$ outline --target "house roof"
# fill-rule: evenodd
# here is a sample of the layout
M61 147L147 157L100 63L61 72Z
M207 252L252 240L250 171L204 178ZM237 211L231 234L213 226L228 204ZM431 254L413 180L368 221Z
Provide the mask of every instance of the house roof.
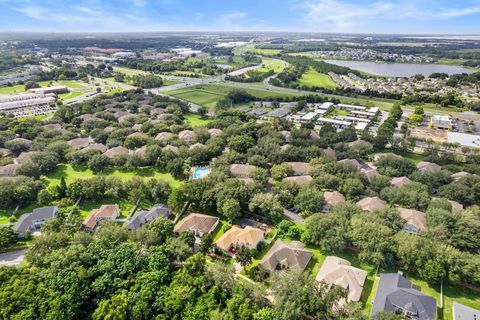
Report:
M117 216L119 212L119 208L117 204L113 204L115 205L102 205L100 208L92 210L85 220L84 220L83 224L86 228L93 229L96 227L99 218L107 219L108 218L113 218Z
M81 149L86 147L90 144L94 144L94 140L90 137L83 138L81 137L79 138L77 138L67 141L68 144L73 147L77 149Z
M23 214L19 219L15 225L15 229L19 234L23 234L32 227L35 221L47 220L54 217L58 211L58 206L53 206L39 208L36 208L30 213Z
M331 192L327 191L325 192L324 193L324 198L326 203L331 206L334 206L338 204L346 201L345 197L344 197L340 192L336 191Z
M381 199L378 197L366 197L357 202L357 205L361 207L363 211L373 211L382 209L386 206L386 202Z
M174 153L178 153L179 150L178 147L170 145L168 145L164 147L163 146L162 151L170 151Z
M413 288L413 286L408 280L398 273L385 273L380 276L378 287L371 314L372 318L378 313L383 311L390 312L394 312L398 306L417 315L415 319L424 320L431 320L436 319L436 302L434 298L424 294Z
M190 150L197 148L201 148L206 147L202 144L200 143L196 143L192 145L189 147L189 151Z
M111 148L104 152L104 155L109 158L113 158L116 156L129 153L129 150L126 148L122 146L119 146Z
M458 172L451 175L451 178L455 181L459 180L460 179L467 176L472 176L472 174L471 173L462 171L463 172Z
M177 223L174 229L175 232L179 233L192 230L199 231L202 233L209 233L213 231L214 226L218 223L219 219L220 218L212 216L196 213L190 213L190 214Z
M293 241L288 244L280 240L277 240L270 250L267 253L259 264L259 266L270 272L276 271L277 267L282 266L286 267L290 269L298 269L303 271L308 264L312 256L312 252L306 249L304 244L297 241Z
M102 152L103 152L107 151L108 147L103 144L99 143L93 143L95 144L91 144L81 150L81 152L86 152L90 150L98 150Z
M280 135L281 133L285 141L286 142L288 143L292 141L292 136L291 132L286 130L282 130L281 132L280 130Z
M380 153L376 154L373 156L373 160L377 162L383 158L388 157L393 157L400 158L402 157L398 155L390 152L386 152L388 153Z
M168 218L172 213L172 209L166 205L162 204L156 204L149 210L145 210L143 209L138 211L125 225L126 228L130 230L135 230L139 228L144 224L161 216Z
M338 163L351 165L353 166L360 170L361 169L362 169L364 165L356 159L344 159L337 162L340 162Z
M391 184L392 185L396 187L402 187L412 182L408 177L404 176L400 177L396 177L392 178L390 182Z
M260 229L249 226L243 228L237 225L233 225L230 229L225 232L216 242L216 246L226 251L232 246L245 246L250 247L256 244L264 239L264 232Z
M92 121L101 120L98 117L92 114L82 114L84 115L80 115L78 118L82 119L84 122L88 121Z
M24 143L28 145L31 145L32 143L32 141L28 139L22 138L18 137L20 138L15 138L9 141L17 142L21 142Z
M310 164L306 162L286 162L292 169L293 170L295 175L302 175L307 174L310 172L311 168Z
M12 155L12 151L8 149L4 148L0 148L0 156L5 157Z
M243 177L249 177L257 167L252 165L244 164L231 164L230 167L230 171L233 175Z
M311 176L307 175L302 175L304 176L297 176L284 178L283 181L289 181L294 183L298 185L304 185L310 183L313 179Z
M145 156L147 147L146 145L145 145L141 147L136 149L133 153L139 156L143 156L141 157Z
M380 175L376 169L372 168L362 168L361 171L367 178L370 181L372 178Z
M323 281L331 285L342 287L348 291L348 301L359 301L362 293L364 284L367 276L367 272L361 269L352 267L350 261L333 256L328 256L323 263L316 277L317 282Z
M447 201L451 204L452 208L452 210L463 210L463 205L456 201L450 200Z
M424 230L426 227L426 220L425 213L422 212L414 209L399 208L397 209L401 217L405 222L406 224L414 226L416 229L420 230Z
M336 158L336 154L335 150L329 147L330 148L323 149L323 152L325 155L335 159Z
M161 132L156 135L155 140L162 141L166 141L170 139L173 135L172 133L168 132Z
M314 139L320 139L320 137L319 133L313 130L311 130L310 135L311 138Z
M213 128L212 129L208 129L208 134L211 136L209 137L214 137L222 134L223 133L222 130Z
M0 169L0 176L12 176L16 175L16 172L19 167L21 167L21 164L7 164L9 165L1 166Z
M33 151L30 151L28 152L24 152L20 153L20 154L16 159L17 163L23 164L31 160L31 156L37 152Z
M178 137L183 140L185 140L194 139L196 136L195 132L191 130L183 130L178 133Z
M420 171L436 172L440 171L442 167L436 164L435 163L422 161L423 162L420 162L416 165L417 169L422 170Z

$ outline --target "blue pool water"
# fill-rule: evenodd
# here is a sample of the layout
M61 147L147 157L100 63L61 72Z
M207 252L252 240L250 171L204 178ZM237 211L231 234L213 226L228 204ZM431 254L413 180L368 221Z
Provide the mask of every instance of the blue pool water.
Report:
M198 167L193 169L193 174L192 178L195 179L201 179L208 175L210 173L210 169L207 167Z

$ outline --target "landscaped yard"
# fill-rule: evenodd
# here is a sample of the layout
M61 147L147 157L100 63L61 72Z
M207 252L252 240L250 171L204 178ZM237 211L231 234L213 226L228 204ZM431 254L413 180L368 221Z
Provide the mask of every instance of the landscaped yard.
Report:
M209 119L203 119L200 115L191 113L188 113L184 115L185 120L191 127L204 126L211 122L213 120Z
M61 100L67 100L72 99L76 97L80 96L86 93L87 92L72 91L68 93L58 94L60 95L58 95Z
M108 199L104 199L93 201L81 201L79 204L80 216L85 219L91 211L98 208L102 205L111 204L118 204L121 212L120 218L126 218L135 206L135 205L129 202L128 200L124 199L120 201L114 199L110 199L106 198Z
M118 177L125 180L135 177L152 178L164 180L170 184L172 188L176 188L180 186L182 182L174 178L171 174L162 172L157 168L147 168L125 169L114 169L106 170L102 173L96 174L92 171L88 169L75 169L69 164L63 164L58 166L56 171L44 177L45 181L51 186L59 185L61 178L64 177L68 185L77 179L87 179L98 175Z
M194 103L204 106L211 109L215 108L216 104L232 90L244 90L249 93L260 99L267 97L284 97L289 96L288 94L278 93L265 90L249 89L237 88L225 85L199 85L180 89L164 92L166 94Z
M309 69L308 71L304 73L300 79L298 81L299 84L308 87L317 87L331 89L335 89L337 86L333 80L326 74L320 73L313 69Z

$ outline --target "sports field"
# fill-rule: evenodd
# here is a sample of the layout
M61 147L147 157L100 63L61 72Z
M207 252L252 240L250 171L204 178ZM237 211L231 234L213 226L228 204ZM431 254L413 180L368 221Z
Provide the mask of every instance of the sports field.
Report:
M313 69L309 69L308 71L304 73L300 79L298 81L299 84L308 87L317 87L331 89L335 89L337 86L333 80L328 75L321 73L320 73Z

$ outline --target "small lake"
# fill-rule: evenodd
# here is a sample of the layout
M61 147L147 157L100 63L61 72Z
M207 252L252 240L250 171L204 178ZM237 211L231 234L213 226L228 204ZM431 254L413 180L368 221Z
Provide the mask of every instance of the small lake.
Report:
M376 75L388 77L410 77L419 74L426 76L428 76L434 73L446 73L450 75L462 73L471 73L475 72L474 70L459 66L444 65L436 64L420 64L398 63L387 63L381 62L359 61L330 60L325 60L325 62L341 66L348 67L352 69Z

